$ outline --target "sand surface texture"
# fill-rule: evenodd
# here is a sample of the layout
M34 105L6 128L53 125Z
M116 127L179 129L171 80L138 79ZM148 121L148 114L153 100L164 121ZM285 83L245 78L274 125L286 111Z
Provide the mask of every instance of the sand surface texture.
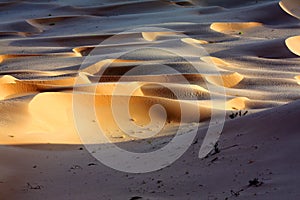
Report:
M156 200L181 199L201 200L212 199L253 199L292 200L300 198L300 158L298 154L299 146L300 90L300 0L247 0L243 1L199 0L184 1L176 0L134 0L130 1L112 0L72 0L50 1L43 0L11 1L0 0L0 190L0 200L17 199L75 199L127 200L144 199ZM155 172L136 174L120 172L110 168L95 159L84 147L80 135L93 133L95 124L104 127L106 136L112 142L130 151L145 152L159 149L171 140L181 124L187 131L199 126L195 140L182 157L168 167ZM213 153L213 143L207 158L198 159L198 154L211 118L224 115L225 124L218 143L220 152ZM136 130L132 124L147 128L148 132L155 131L157 124L165 126L155 137L147 138L146 129ZM116 122L112 107L118 111L128 107L129 116L124 115L120 123ZM85 124L79 136L75 117ZM188 114L183 120L182 111L189 113L199 113L199 118ZM89 119L90 106L96 107L93 117ZM158 104L164 108L164 112L152 107ZM199 66L198 70L193 70L193 64ZM215 105L210 100L213 96L216 101ZM75 116L73 111L82 113ZM138 66L138 70L131 72Z

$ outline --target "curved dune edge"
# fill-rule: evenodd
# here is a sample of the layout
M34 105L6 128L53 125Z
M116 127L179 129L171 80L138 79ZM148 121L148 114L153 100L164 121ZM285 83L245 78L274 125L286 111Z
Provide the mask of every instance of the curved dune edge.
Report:
M73 52L79 57L87 56L92 50L96 48L95 46L83 46L81 47L77 47L72 49Z
M42 93L38 94L32 99L28 105L28 114L31 119L31 123L25 131L31 138L28 143L36 142L37 143L46 143L69 144L82 144L78 136L73 122L72 109L72 101L71 94L55 92L56 93ZM28 139L21 137L19 143L26 144Z
M51 16L42 18L27 19L26 22L38 30L38 33L41 33L48 30L53 26L64 21L65 20L78 18L78 16L64 16L50 17Z
M295 78L298 84L300 85L300 75L298 76L295 77Z
M86 76L92 83L103 82L119 82L121 78L122 83L123 82L135 82L137 81L142 82L165 83L181 83L180 79L184 78L185 81L189 81L191 84L195 84L197 85L201 84L205 84L205 81L202 74L175 74L169 75L171 74L153 75L133 76L110 75L104 75L100 76L87 74Z
M60 57L58 56L65 57L63 56L68 57L82 57L81 55L75 52L64 52L60 53L52 53L36 54L14 54L0 55L0 63L1 63L8 59L21 58L31 57L44 56L50 56L48 57L52 56L55 57L53 56Z
M175 0L177 1L168 1L172 4L178 6L188 7L189 6L194 6L195 5L192 1L186 0L179 0L181 1Z
M44 30L42 27L37 25L30 20L25 20L27 24L28 24L36 29L38 33L42 33Z
M36 95L29 104L29 111L33 117L39 118L50 126L65 125L70 123L70 116L72 116L72 109L71 111L73 97L81 100L80 103L75 105L80 106L84 106L83 113L86 109L86 106L94 106L92 105L88 105L89 101L86 99L95 99L95 108L100 108L96 111L96 115L99 121L103 120L103 116L105 116L104 125L115 129L116 125L112 113L112 106L119 107L124 107L128 98L123 96L99 95L82 94L76 93L74 97L72 93L64 93L58 92L54 93L48 92ZM168 121L179 122L181 121L181 112L180 106L183 106L183 109L190 110L191 114L195 110L199 110L199 114L201 111L201 121L210 117L210 109L203 107L199 108L197 104L181 101L183 102L158 97L130 96L129 107L131 115L135 122L142 124L146 124L150 122L149 111L152 106L158 104L162 105L165 109L168 115L167 119ZM185 122L195 122L193 117L188 117ZM112 105L112 97L115 103L116 104ZM54 105L50 107L44 105ZM160 117L159 114L153 116ZM81 114L85 116L85 113Z
M27 120L26 125L18 127L23 131L13 140L2 141L2 143L16 144L39 143L50 143L79 144L81 143L78 137L76 128L74 124L73 106L72 102L74 97L72 93L56 92L44 92L36 95L27 106L23 107L29 109L22 112L18 111L18 116ZM165 109L168 115L166 123L174 123L181 122L181 108L187 112L192 113L199 109L200 117L200 121L209 119L211 112L211 105L203 103L196 104L183 101L178 101L157 97L132 96L129 101L131 117L121 122L125 127L127 123L135 123L139 125L146 125L150 123L149 111L152 106L158 104L162 105ZM122 96L100 95L77 94L76 98L82 98L83 101L78 105L83 107L78 109L83 111L82 116L88 115L85 111L89 101L84 100L95 97L95 108L101 108L96 110L94 118L86 121L87 133L91 124L98 123L105 129L110 138L119 134L125 141L130 139L125 136L114 121L111 108L111 100L114 98L116 109L125 105L127 98ZM242 110L247 108L247 103L250 99L239 97L226 102L226 110ZM194 117L186 118L184 122L197 122ZM157 120L162 120L159 113L152 113ZM6 112L11 112L14 107L5 107ZM4 107L1 105L0 109ZM134 134L140 134L138 132Z
M5 76L0 77L0 88L1 86L0 95L0 100L8 99L22 96L41 92L47 90L58 90L62 89L66 87L72 88L75 82L75 78L73 77L68 77L48 79L36 80L21 80L17 79L14 77L9 75L5 75ZM79 77L79 79L77 79L78 83L89 83L86 81L84 81L84 77Z
M293 36L295 37L291 37L285 40L285 43L289 50L295 54L299 56L300 56L300 36Z
M16 35L24 37L35 35L37 35L43 32L44 31L40 28L32 24L26 20L24 21L22 21L12 22L10 26L3 27L2 32L1 30L0 35Z
M81 16L60 16L52 17L48 16L50 17L38 18L30 19L26 20L26 22L36 27L40 28L42 26L49 26L49 24L54 23L60 22L65 20L68 19L72 19L80 17Z
M143 38L147 41L155 41L159 39L159 37L166 36L173 36L178 34L175 32L143 32L141 33Z
M297 18L300 19L300 1L298 0L283 0L279 2L280 7L286 12L292 16Z
M78 91L79 93L83 92L87 94L94 95L92 94L99 95L109 95L126 96L130 95L135 96L144 96L144 94L141 89L146 83L140 82L125 82L121 83L109 82L104 82L100 83L93 83L88 85L84 84L84 85L79 84L74 86L74 90L77 94Z
M40 87L35 85L30 85L30 86L22 84L2 84L1 87L0 96L0 100L4 100L14 98L28 95L37 93L43 89L47 89L45 87L43 88Z
M218 32L226 34L238 33L242 33L242 31L247 31L247 30L263 26L263 24L262 23L254 22L217 22L211 24L210 28L215 31Z
M75 86L77 91L88 92L94 92L99 95L128 95L132 90L132 95L141 96L154 96L175 99L188 99L186 100L196 99L201 100L209 98L209 92L203 88L197 85L183 85L174 83L170 83L170 79L174 77L174 82L177 76L173 77L171 76L167 77L165 83L157 83L153 82L155 77L150 77L148 81L132 82L126 82L116 83L112 82L94 83L90 86L85 84L91 84L91 82L85 73L79 73L79 76L75 77L48 78L46 79L19 80L9 75L2 76L0 79L1 92L0 93L0 99L8 99L41 92L49 91L49 90L53 91L72 90ZM192 81L200 81L203 83L203 77L213 84L220 85L226 87L232 87L239 83L243 78L237 73L227 73L221 75L221 78L217 76L199 75L187 75L185 78Z
M204 56L206 57L201 57L200 59L205 62L208 63L212 63L218 66L226 66L230 64L221 59L216 57L208 56Z
M244 78L244 76L236 72L232 72L232 73L218 75L206 76L205 77L207 81L213 84L226 87L229 88L233 87L239 84Z
M104 67L109 66L114 63L133 63L135 64L142 61L138 60L133 60L117 59L104 59L106 60L101 60L101 61L96 63L89 66L84 69L82 69L82 72L93 75L97 75Z
M32 120L31 127L35 129L22 130L31 134L31 141L35 141L41 143L63 143L67 144L71 143L75 144L80 143L74 123L74 116L72 110L72 106L73 94L69 93L42 93L35 96L28 105L28 111ZM82 98L83 101L76 105L84 109L76 108L83 112L79 114L85 119L86 133L95 130L90 127L95 127L95 123L98 123L109 137L121 136L123 141L127 141L131 140L128 135L126 139L124 135L114 120L111 108L111 101L113 97L115 102L116 100L115 108L123 107L128 97L104 95L98 95L76 94L76 98ZM152 106L158 104L162 105L165 109L168 115L166 123L175 123L181 121L180 104L186 112L194 113L197 108L201 114L201 120L210 117L210 109L203 107L201 109L196 105L191 103L175 101L161 98L145 97L134 96L130 98L129 105L130 112L131 114L130 119L122 119L121 124L125 126L129 123L135 123L139 125L148 125L150 122L149 111ZM89 115L86 106L93 106L88 104L87 99L93 100L95 97L95 108L97 108L94 116ZM162 121L160 112L155 111L152 115L156 120ZM194 122L196 118L188 116L184 122ZM27 142L25 137L21 142L17 140L14 142L23 144ZM43 133L43 137L40 137L40 133ZM135 133L138 137L139 132ZM155 123L153 127L155 131Z
M203 77L204 78L211 83L214 84L221 86L228 87L233 87L235 86L242 81L244 77L240 74L236 72L232 72L227 70L217 69L216 69L219 74L215 75L192 74L186 75L182 75L188 80L194 80L203 81ZM101 70L104 66L109 65L113 63L125 63L123 62L130 63L134 63L139 62L141 61L133 60L111 59L106 59L108 60L103 60L99 62L84 69L85 73L98 76L97 75ZM206 62L206 63L211 64L217 65L217 67L228 66L229 64L218 58L212 57L203 57L200 59ZM153 76L151 77L153 78L157 78L152 81L158 80L163 81L162 79L164 79L168 81L170 81L174 75L167 75L164 77L160 77L164 75L164 73L157 77ZM121 76L117 76L113 77L114 76L110 76L106 77L99 77L103 81L118 81L119 77L121 78ZM146 81L147 76L145 76L138 78L138 76L131 77L127 76L129 77L122 77L122 80L127 81L131 79L133 80L137 77L141 82L143 79ZM219 77L220 75L222 78L221 80ZM92 77L91 75L91 79L95 79ZM176 74L175 77L177 76Z
M232 99L227 102L226 105L226 109L231 110L240 110L247 109L247 103L251 100L245 97L238 97L233 99Z
M164 84L146 83L148 84L144 84L141 88L143 95L147 96L151 96L156 97L154 96L172 99L191 100L196 100L203 99L201 100L209 99L210 97L210 92L205 89L204 88L197 85L189 85L185 86L181 84L172 84L166 83L168 84Z
M113 96L111 95L124 96L139 96L160 98L160 97L169 99L180 100L200 100L198 99L204 100L210 98L210 93L204 88L197 85L185 85L173 83L165 83L143 82L132 82L126 83L128 82L116 83L112 82L112 83L107 82L105 83L99 83L88 85L83 85L75 86L75 92L84 92L88 94L103 95L108 95Z
M219 58L210 56L204 56L206 57L201 57L200 60L205 62L209 64L215 65L220 68L228 67L232 64L226 62L223 60Z
M18 80L14 77L10 75L2 75L4 76L0 76L0 84L15 83L16 80Z
M62 78L42 79L38 79L24 80L20 80L16 79L15 83L21 83L31 85L42 85L65 86L70 86L74 85L76 77L63 77Z
M182 39L181 40L181 41L187 43L187 44L196 45L194 44L199 45L208 44L208 42L204 40L200 40L191 38L184 38Z
M46 85L31 84L17 83L9 83L5 84L1 84L0 99L1 100L5 100L24 96L34 94L48 90L55 88L56 88L56 86Z
M24 57L28 57L41 56L41 54L14 54L14 55L12 54L10 55L0 55L0 63L1 63L6 60L9 59Z
M34 33L22 31L23 32L19 31L1 31L0 34L0 36L17 36L26 37L34 35Z
M95 119L91 119L91 123L97 121L108 130L114 130L118 129L117 125L114 121L114 119L112 112L112 106L117 109L117 110L125 105L129 97L114 95L116 96L106 95L97 95L95 96L90 94L74 93L76 94L57 92L55 93L49 92L36 95L29 104L28 109L29 112L33 118L39 121L51 130L58 130L64 126L69 132L74 130L74 127L70 129L71 126L74 126L73 122L72 103L75 97L80 103L75 106L83 106L83 108L94 106L97 108L94 115ZM128 123L133 121L140 125L146 125L150 122L149 111L152 106L158 104L165 108L167 115L167 121L176 123L181 122L190 123L197 122L195 116L188 117L182 121L181 110L182 109L189 113L193 113L198 110L200 115L200 122L210 118L211 112L211 107L200 104L190 103L186 101L180 101L158 97L140 96L130 96L129 105L130 119L121 119ZM243 109L247 108L246 104L249 99L240 97L242 98L236 98L231 100L226 103L226 109L230 110L235 109ZM76 108L82 111L82 116L88 115L87 114L85 109ZM158 120L162 120L160 114L154 114L153 116L158 117ZM94 101L89 101L86 99L95 100L95 105L87 105ZM112 104L112 98L115 104L113 106ZM50 106L44 106L46 105L52 105ZM103 116L105 116L105 121L103 117Z
M56 126L60 124L64 124L66 125L70 124L71 120L69 116L67 114L71 112L70 108L71 108L70 102L71 104L71 99L72 95L67 93L62 93L58 92L54 93L48 92L46 93L41 93L36 95L30 102L28 106L28 110L30 114L34 117L43 119L45 123L49 123L49 125ZM49 105L50 106L45 106L45 105Z
M52 77L66 76L64 77L71 76L69 77L74 76L78 74L76 72L72 72L58 71L48 71L30 70L8 70L10 71L6 71L0 72L0 77L5 75L13 77L15 79L17 79L13 76L17 74L21 75L25 74L23 75L29 74L33 76L33 77L38 76L40 78L42 77L46 79L46 80ZM30 79L25 79L28 80Z

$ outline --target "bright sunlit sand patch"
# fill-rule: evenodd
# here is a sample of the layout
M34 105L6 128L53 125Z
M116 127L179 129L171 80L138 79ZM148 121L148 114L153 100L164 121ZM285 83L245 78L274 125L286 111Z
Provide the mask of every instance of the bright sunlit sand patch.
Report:
M222 68L223 67L229 66L230 64L221 59L216 57L207 56L205 57L201 57L200 59L205 62L209 64L212 64Z
M195 44L200 45L208 44L208 42L204 40L200 40L191 38L185 38L180 40L182 40L182 41L188 44L193 44L191 45Z
M93 46L86 46L82 47L77 47L72 49L76 56L81 57L89 54L95 47Z
M300 76L295 76L295 78L299 85L300 85Z
M285 42L290 51L299 56L300 56L300 36L293 36L295 37L291 37L285 40Z
M0 99L7 99L25 96L41 92L48 90L59 90L64 88L62 87L69 88L67 87L72 88L75 82L75 78L72 77L68 78L54 78L48 79L24 80L20 80L13 77L14 76L5 75L0 78L0 83L1 87L0 94Z
M206 80L214 84L221 86L228 87L228 88L233 87L239 84L244 78L242 75L236 72L228 72L218 75L206 76Z
M211 24L210 28L215 31L227 34L243 34L243 32L262 26L262 23L254 22L217 22Z
M17 79L12 76L8 75L3 75L5 76L1 76L0 79L0 84L2 84L15 83L15 82Z
M300 19L300 2L297 0L281 0L279 4L284 11L285 11L289 14L299 19Z
M235 110L242 110L247 109L247 103L249 100L248 98L242 97L237 97L239 98L235 98L227 102L226 107L226 108L230 110L230 109Z

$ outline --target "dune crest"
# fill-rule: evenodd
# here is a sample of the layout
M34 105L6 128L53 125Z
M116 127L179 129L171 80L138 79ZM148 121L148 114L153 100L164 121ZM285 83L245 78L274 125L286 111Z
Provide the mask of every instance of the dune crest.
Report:
M229 66L230 64L219 58L215 57L208 56L206 57L201 57L200 59L205 62L211 64L213 64L219 67L225 66Z
M1 100L24 96L41 92L49 90L67 90L72 88L75 82L75 77L65 78L52 78L37 80L39 79L33 80L20 80L13 77L14 76L5 75L0 78L0 84L1 88L0 93L0 98ZM84 83L89 81L81 81L81 83Z
M88 55L95 47L91 46L85 46L83 47L77 47L72 49L72 50L76 55L80 57Z
M142 32L142 37L147 41L153 41L157 40L161 37L166 36L173 36L178 34L174 32Z
M226 107L226 108L230 110L230 109L235 110L242 110L247 109L247 101L248 103L250 99L243 97L239 97L232 99L227 102Z
M226 87L230 88L235 86L239 84L244 78L242 75L236 72L229 72L229 71L225 73L220 75L221 76L217 75L209 76L208 75L205 77L208 82L209 80L209 82L217 85Z
M45 29L45 27L48 27L53 26L57 23L59 22L63 22L64 20L73 19L79 16L61 16L55 17L47 16L49 17L42 18L38 18L26 20L28 23L34 26L39 28L41 30Z
M279 4L284 11L293 16L299 19L300 19L300 2L297 0L283 0L279 2Z
M39 120L41 124L43 124L52 130L60 130L65 124L69 124L69 126L63 129L69 131L74 128L72 110L72 98L82 98L86 100L89 100L90 97L95 98L95 105L88 105L91 106L95 106L96 110L96 119L92 119L97 121L110 130L114 130L119 129L117 125L114 121L115 120L111 109L112 99L117 103L113 106L124 106L128 97L116 95L113 96L105 94L87 94L55 93L42 93L35 96L29 105L29 111L33 117ZM201 121L210 117L210 108L201 107L201 109L195 104L187 102L180 102L176 100L167 99L159 97L141 96L131 96L129 102L130 103L129 108L132 118L135 123L146 125L150 122L149 113L151 107L157 104L161 105L166 109L167 115L167 120L176 123L181 121L181 109L191 110L198 109L201 114ZM56 104L55 109L44 106L51 102ZM195 122L192 116L190 118L186 118L187 122ZM87 106L88 101L83 101L82 102L82 106ZM127 123L133 123L128 119ZM158 117L161 115L152 115ZM103 117L105 113L105 121ZM183 108L179 107L183 105ZM76 135L76 132L72 133Z
M17 79L14 77L10 75L3 75L5 76L1 76L0 79L0 84L15 83Z
M291 37L285 40L285 43L289 50L295 54L299 56L300 56L300 36L293 36L295 37Z
M208 42L204 40L200 40L191 38L185 38L181 39L182 41L188 44L194 45L192 44L197 44L202 45L200 44L204 45L202 44L208 44Z
M212 23L210 27L212 30L226 34L239 34L241 35L245 31L259 27L263 26L262 25L262 23L254 22L217 22L216 23Z
M300 74L299 76L295 76L295 78L299 85L300 85Z

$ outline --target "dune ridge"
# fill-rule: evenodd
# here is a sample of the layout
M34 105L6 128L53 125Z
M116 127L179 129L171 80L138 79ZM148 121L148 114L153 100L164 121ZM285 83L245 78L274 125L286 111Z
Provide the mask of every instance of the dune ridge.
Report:
M300 40L300 36L293 36L295 37L291 37L287 39L286 40L285 42L290 51L299 56L300 56L300 49L298 43L299 45Z
M287 12L289 14L299 19L300 19L300 7L299 9L300 4L299 1L295 0L283 0L279 3L281 7L281 8Z
M8 199L42 199L46 197L61 199L138 199L198 199L200 195L205 199L297 199L299 195L297 188L299 184L298 174L288 174L293 169L298 169L299 161L296 149L299 138L296 127L298 118L300 77L300 35L297 31L300 25L300 4L298 0L227 1L213 0L184 0L110 1L78 0L46 1L0 1L1 20L0 25L0 158L0 195ZM105 167L84 150L78 131L75 116L80 116L84 124L85 134L91 136L97 126L103 127L104 133L111 142L135 152L150 152L165 146L182 126L186 135L197 127L198 133L191 147L183 157L167 168L157 172L139 176L124 174ZM219 153L211 153L201 160L197 156L207 129L219 125L223 116L226 124L218 143ZM255 176L264 182L263 186L241 189ZM147 138L148 133L154 134L158 130L157 136ZM215 143L210 146L213 152ZM116 117L115 110L120 112Z
M241 35L242 34L246 31L250 29L254 29L254 28L262 26L262 23L254 22L248 22L240 23L242 22L228 23L224 23L218 22L220 23L213 23L210 27L212 30L223 33L228 34L233 33Z
M2 70L0 79L1 89L1 101L13 100L21 98L30 99L39 94L71 93L75 90L90 95L95 87L95 95L104 96L110 96L118 85L126 90L130 83L136 83L138 90L133 93L134 98L145 99L162 98L157 102L188 101L197 100L208 108L212 106L206 101L212 96L207 87L209 83L217 87L225 87L228 100L224 111L228 112L234 108L246 109L269 108L276 104L273 99L276 95L278 106L298 98L298 94L292 93L280 94L272 87L272 83L282 87L288 86L290 92L298 88L298 73L294 74L295 69L290 63L299 56L298 41L300 36L274 38L270 39L253 37L257 28L262 32L272 30L277 33L281 29L278 24L266 23L268 16L263 16L262 20L244 20L252 17L247 17L243 20L239 21L226 20L227 9L215 9L220 15L224 13L224 18L220 23L215 16L206 22L208 28L207 33L212 34L217 32L226 34L213 36L220 39L214 41L202 31L186 31L193 33L191 38L180 38L181 42L194 47L203 45L212 56L200 56L194 61L203 63L202 69L203 73L192 73L187 70L180 75L161 72L154 75L147 75L147 64L154 69L163 64L168 65L176 69L183 69L189 64L185 61L174 61L166 55L161 54L162 58L154 58L141 52L139 57L106 59L85 67L78 77L75 72L85 57L98 48L98 43L112 36L110 25L101 20L106 14L100 15L96 11L107 9L112 9L116 18L123 14L126 18L131 16L125 9L129 5L146 10L146 5L165 16L165 10L172 8L179 12L195 12L187 10L181 11L182 7L186 8L196 6L196 2L162 2L150 1L145 4L134 2L130 4L122 3L93 7L68 6L63 13L59 8L46 15L38 13L36 18L29 17L16 23L7 21L1 24L5 32L16 31L34 33L35 36L23 34L23 38L13 38L1 40L2 44L12 48L9 54L2 50L0 60L3 66L11 65L20 70ZM130 46L142 47L150 43L168 43L176 39L190 25L181 23L177 25L168 25L176 31L170 32L147 31L127 33L119 36L126 42L121 44L115 41L111 44L105 44L103 48L108 55L116 46L121 52ZM34 72L23 68L21 63L27 61L34 60L33 65L46 57L60 58L64 66L73 65L69 67L59 67L52 71L38 67ZM297 1L280 1L256 6L258 14L265 7L273 7L280 5L282 10L275 10L283 15L287 12L297 18ZM63 24L85 24L88 20L92 25L98 18L105 29L101 33L95 28L91 28L91 35L80 29L75 30L74 34ZM16 3L2 3L3 8L9 7L13 10L22 5L45 9L44 3L39 4L22 2ZM130 70L141 64L145 66L145 73L133 75L124 75ZM34 53L14 53L20 44L28 49L33 49ZM263 62L271 61L271 65L263 69L251 60ZM281 68L276 70L277 62L288 65L285 73L280 72ZM52 48L51 53L40 51L36 48L42 46ZM99 76L100 71L108 64L112 65L105 73ZM186 85L179 81L182 75L191 85ZM226 44L231 41L231 46L223 51L221 46ZM219 73L210 72L210 65L214 65ZM154 9L153 4L161 4L161 11ZM169 24L169 17L159 22L163 24ZM226 57L225 53L236 55L230 58ZM20 29L12 30L12 25L16 25ZM255 12L255 7L248 8L243 8ZM192 16L192 22L201 16ZM147 19L146 24L152 24L151 19ZM149 51L150 55L155 55L155 51ZM201 12L205 15L210 15L210 12ZM290 20L289 25L293 26L294 21ZM215 93L217 99L222 94ZM287 61L274 61L283 58ZM275 76L266 78L265 74ZM214 9L208 7L199 10ZM253 38L246 42L242 42L248 38ZM80 78L79 85L75 84ZM237 58L244 57L244 61ZM172 89L177 93L177 98Z

